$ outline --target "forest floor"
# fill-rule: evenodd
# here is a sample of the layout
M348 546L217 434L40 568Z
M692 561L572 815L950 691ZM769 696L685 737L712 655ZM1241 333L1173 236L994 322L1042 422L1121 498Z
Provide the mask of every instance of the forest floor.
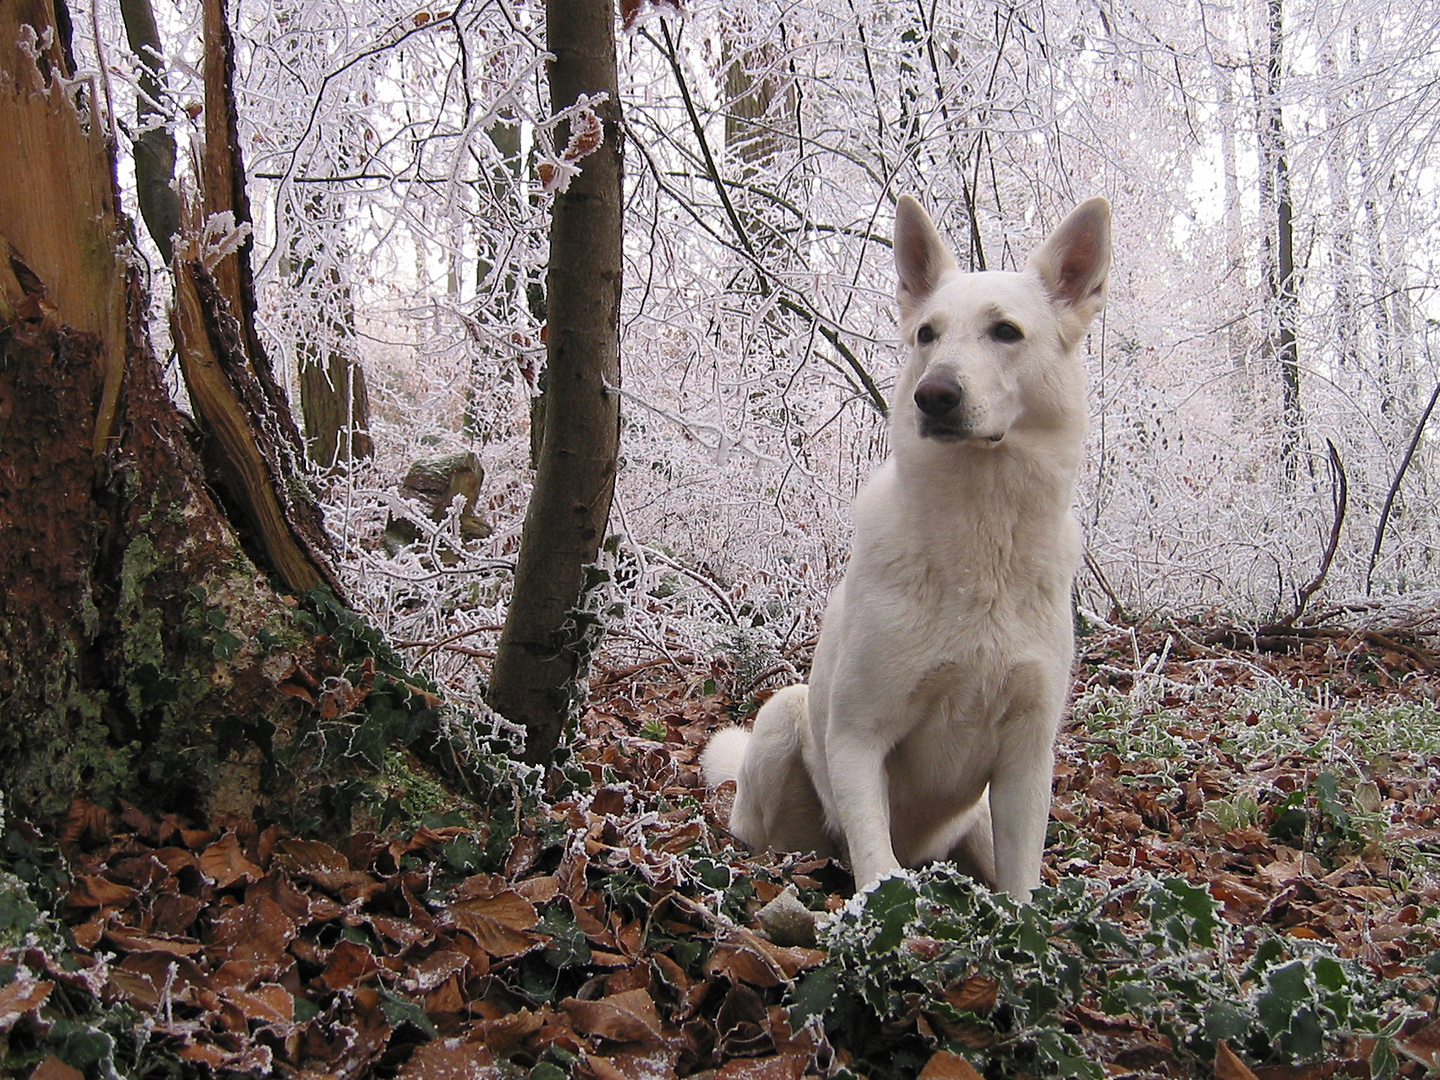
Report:
M76 803L63 839L63 861L22 822L6 822L0 894L0 1074L55 1080L108 1076L420 1077L442 1079L701 1076L722 1078L1059 1076L1281 1078L1426 1074L1440 1069L1440 712L1440 679L1424 647L1376 635L1321 634L1275 653L1211 626L1096 632L1080 642L1073 718L1060 741L1043 891L1023 910L944 869L893 878L860 900L845 869L827 860L735 852L724 830L730 790L705 791L695 761L716 726L748 717L756 696L724 659L682 670L666 664L597 669L570 767L550 771L550 798L515 801L515 830L500 839L449 806L388 839L366 831L330 845L237 819L197 823ZM756 913L790 886L807 909L833 913L815 941L763 931Z

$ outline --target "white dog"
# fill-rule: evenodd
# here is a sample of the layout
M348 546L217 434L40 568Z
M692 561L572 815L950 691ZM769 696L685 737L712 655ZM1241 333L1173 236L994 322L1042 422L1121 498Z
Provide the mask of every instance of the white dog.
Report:
M1110 257L1110 209L1105 199L1093 198L1072 211L1032 256L1023 272L962 273L920 204L907 196L898 203L894 238L901 334L909 355L890 413L891 455L858 494L852 560L827 609L809 686L790 686L765 703L750 732L734 727L715 734L701 758L707 784L737 781L730 831L751 848L843 855L861 887L899 866L958 857L988 882L1024 900L1038 884L1051 794L1054 739L1067 701L1073 654L1071 587L1082 544L1071 509L1086 427L1085 378L1076 351L1105 299Z

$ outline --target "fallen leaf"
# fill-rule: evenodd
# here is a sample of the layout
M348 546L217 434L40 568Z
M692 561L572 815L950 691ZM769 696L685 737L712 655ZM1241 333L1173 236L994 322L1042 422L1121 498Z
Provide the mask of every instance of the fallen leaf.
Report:
M455 1038L435 1039L420 1045L400 1069L396 1080L486 1080L495 1074L495 1062L491 1050L482 1043Z
M1256 1076L1244 1062L1228 1045L1222 1040L1217 1043L1214 1071L1216 1080L1257 1080Z
M0 1031L8 1030L20 1017L41 1005L47 998L54 984L47 981L30 981L18 979L0 988Z
M970 1012L983 1016L987 1015L995 1008L999 985L996 979L981 975L974 975L946 989L944 993L945 1000L956 1010L962 1012Z
M918 1075L917 1080L983 1080L982 1076L964 1057L945 1050L939 1050L932 1056Z
M263 871L245 856L235 833L227 831L222 837L204 849L199 856L201 870L207 879L223 890L241 881L252 882L264 877Z
M137 894L137 890L117 883L103 877L91 875L76 875L66 903L73 908L100 908L121 907L129 903Z
M265 984L252 991L234 990L225 995L226 1000L238 1007L249 1021L287 1029L294 1021L294 997L283 987L277 984Z
M657 1047L664 1045L666 1040L661 1030L661 1022L654 1001L646 990L636 989L609 997L591 1001L581 1001L571 997L561 1003L561 1009L569 1015L578 1031L615 1042L634 1042Z
M361 944L343 939L329 953L325 969L319 976L319 981L330 990L352 990L362 982L371 979L379 970L379 966L370 950Z
M30 1080L84 1080L84 1073L72 1067L53 1054L42 1060L30 1074Z
M1397 1041L1401 1049L1409 1056L1432 1070L1440 1070L1440 1020L1435 1020L1415 1033Z
M456 926L468 933L492 956L502 958L517 956L530 951L544 942L543 936L529 932L540 921L534 905L514 890L506 890L490 897L453 902L448 910Z

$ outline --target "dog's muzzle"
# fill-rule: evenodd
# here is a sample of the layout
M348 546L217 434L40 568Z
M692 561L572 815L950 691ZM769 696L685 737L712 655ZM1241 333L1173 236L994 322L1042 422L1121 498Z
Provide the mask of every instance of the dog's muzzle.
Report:
M972 435L964 413L965 396L963 388L954 375L944 372L931 372L922 378L913 392L913 399L918 410L918 431L921 437L946 441L967 439Z

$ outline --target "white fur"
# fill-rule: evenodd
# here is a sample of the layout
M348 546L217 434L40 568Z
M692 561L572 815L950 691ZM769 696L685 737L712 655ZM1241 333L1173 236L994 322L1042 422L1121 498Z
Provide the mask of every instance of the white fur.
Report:
M902 337L909 355L891 410L891 455L857 495L852 560L828 607L809 685L779 691L760 711L751 734L734 728L717 734L701 759L708 783L738 781L730 831L751 847L846 855L860 887L899 866L959 856L993 885L1024 899L1038 883L1051 791L1054 740L1068 696L1073 643L1069 590L1081 547L1071 508L1086 426L1085 383L1075 351L1103 303L1110 258L1110 211L1102 198L1074 209L1020 272L961 273L919 203L903 196L897 208L895 244ZM935 405L934 387L954 387L955 406Z

